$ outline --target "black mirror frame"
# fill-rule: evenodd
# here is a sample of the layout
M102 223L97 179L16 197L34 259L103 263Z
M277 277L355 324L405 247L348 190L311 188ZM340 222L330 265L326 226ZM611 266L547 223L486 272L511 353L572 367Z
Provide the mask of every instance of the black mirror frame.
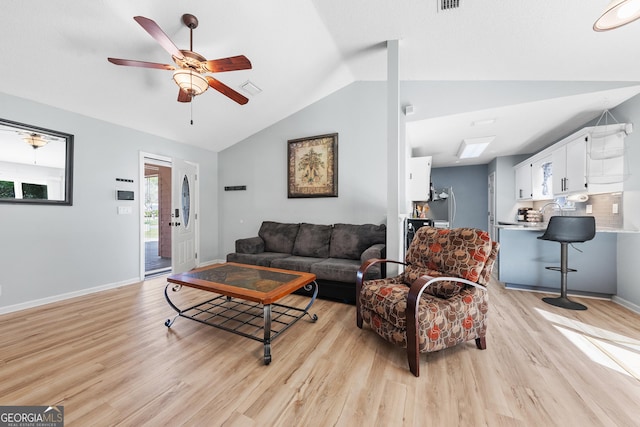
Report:
M74 146L74 135L44 128L12 121L0 118L0 125L10 126L22 130L49 135L64 139L66 141L65 152L65 179L64 200L27 199L0 199L0 203L5 204L19 204L52 205L71 206L73 201L73 168Z

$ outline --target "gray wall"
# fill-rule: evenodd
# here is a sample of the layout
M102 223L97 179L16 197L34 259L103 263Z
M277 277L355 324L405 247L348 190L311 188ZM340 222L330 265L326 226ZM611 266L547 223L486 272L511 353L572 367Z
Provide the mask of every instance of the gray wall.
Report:
M488 210L488 170L487 165L475 165L471 166L467 166L436 168L432 169L431 180L435 188L453 187L457 207L456 214L452 227L472 227L487 230L488 226L488 220L487 216Z
M386 85L382 83L359 83L354 83L239 143L219 153L220 175L220 186L247 185L247 191L220 191L220 202L221 246L223 254L234 252L234 243L237 238L256 236L262 221L301 222L329 224L336 223L386 223L387 201L386 126ZM287 198L287 140L332 133L338 132L338 198Z
M623 210L625 227L640 229L640 96L636 96L611 112L619 122L632 122L636 130L625 139L628 171L628 177L624 183ZM638 282L638 271L636 267L638 256L640 252L640 233L634 234L619 234L617 250L617 297L628 303L635 305L635 310L640 310L640 286Z
M139 251L140 221L138 205L139 195L139 151L195 161L200 164L200 261L212 260L218 256L217 243L218 223L217 200L217 154L83 116L0 93L0 117L10 120L73 134L75 138L73 206L56 206L0 204L0 283L1 287L0 308L54 299L59 295L80 294L90 289L134 282L139 279L140 255ZM133 215L117 215L117 206L123 204L115 201L116 176L135 180L136 202L130 202L133 208Z

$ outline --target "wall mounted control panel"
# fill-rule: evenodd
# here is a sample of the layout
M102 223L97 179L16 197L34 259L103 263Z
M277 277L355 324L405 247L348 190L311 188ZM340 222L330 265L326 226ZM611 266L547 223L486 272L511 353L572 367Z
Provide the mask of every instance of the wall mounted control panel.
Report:
M116 200L134 200L134 191L126 190L116 190Z

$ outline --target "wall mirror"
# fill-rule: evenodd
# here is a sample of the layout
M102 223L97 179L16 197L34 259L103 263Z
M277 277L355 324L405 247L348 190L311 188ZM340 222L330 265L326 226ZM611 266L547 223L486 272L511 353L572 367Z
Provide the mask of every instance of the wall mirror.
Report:
M73 149L73 135L6 120L0 118L0 203L72 205Z

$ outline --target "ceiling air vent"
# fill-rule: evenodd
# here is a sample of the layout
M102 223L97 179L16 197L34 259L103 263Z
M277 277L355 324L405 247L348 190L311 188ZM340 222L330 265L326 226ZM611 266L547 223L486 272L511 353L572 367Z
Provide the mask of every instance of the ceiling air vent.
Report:
M460 4L460 0L439 0L439 2L440 10L444 11L459 8Z

